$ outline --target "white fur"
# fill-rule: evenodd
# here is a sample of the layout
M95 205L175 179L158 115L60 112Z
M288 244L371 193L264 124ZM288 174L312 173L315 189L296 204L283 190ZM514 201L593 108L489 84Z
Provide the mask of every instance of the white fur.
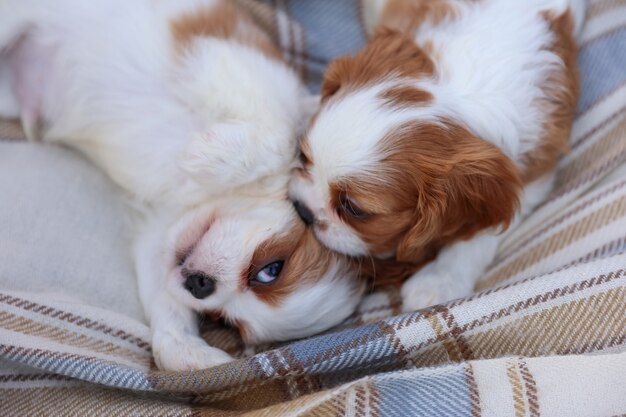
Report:
M329 248L352 255L366 255L369 250L356 231L342 221L331 206L329 184L347 176L352 178L384 176L379 163L385 156L379 150L380 140L406 120L435 121L448 118L470 129L473 133L496 146L522 169L523 155L537 146L543 130L544 113L537 103L545 97L540 85L550 72L562 65L560 58L547 50L553 36L541 14L547 10L562 15L571 5L578 31L585 11L584 2L561 0L485 0L476 2L451 2L458 11L453 18L435 24L427 21L416 30L413 37L419 46L430 42L436 73L431 77L409 80L391 76L372 85L342 94L324 104L308 133L308 143L313 163L306 175L294 174L290 186L290 197L303 203L314 213L317 222L325 227L315 227L316 236ZM464 295L472 291L473 284L493 258L500 237L484 234L471 241L459 243L443 250L436 261L424 268L408 281L403 291L406 309L414 309ZM422 106L400 109L391 108L377 95L392 86L408 84L433 94L434 100ZM522 204L524 210L535 205L548 194L542 187L528 186ZM378 17L383 9L379 1L369 1L370 13Z
M153 350L158 366L167 369L192 369L212 366L231 360L227 354L206 344L199 336L195 312L219 308L228 320L244 321L251 340L265 341L307 336L336 324L352 313L363 289L340 257L314 287L302 285L275 308L258 301L251 289L238 286L243 269L247 268L255 249L265 240L280 233L290 233L299 218L286 198L288 175L295 156L297 130L310 102L297 76L284 63L267 57L260 51L226 39L198 38L181 54L174 45L169 25L172 18L197 6L216 4L218 0L151 1L95 0L60 0L53 5L33 0L5 0L0 3L0 77L0 93L13 95L0 98L0 109L5 115L20 114L30 138L58 142L80 149L136 199L135 204L143 213L137 224L135 254L140 296L153 331ZM175 251L182 241L194 247L184 264L212 275L218 280L215 293L199 301L184 289ZM213 219L213 225L205 231L209 219Z

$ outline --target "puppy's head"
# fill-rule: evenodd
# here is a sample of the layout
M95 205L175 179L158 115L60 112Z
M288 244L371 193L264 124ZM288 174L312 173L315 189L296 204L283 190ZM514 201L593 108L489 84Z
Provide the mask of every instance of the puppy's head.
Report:
M520 183L516 167L498 148L472 133L454 114L441 92L420 87L420 82L438 77L430 57L410 40L397 33L387 31L380 34L358 56L339 59L328 70L322 98L322 107L301 143L301 167L295 170L290 186L290 196L304 219L312 225L316 235L327 247L349 255L373 254L377 257L419 263L434 254L441 246L456 240L469 238L479 230L497 226L507 226L517 208Z
M357 278L356 271L348 260L324 248L298 218L290 203L282 200L256 199L234 199L223 205L202 207L187 215L173 229L169 265L168 290L182 303L197 311L220 316L239 329L245 341L253 343L290 339L307 336L329 328L345 319L353 312L364 290L364 284Z

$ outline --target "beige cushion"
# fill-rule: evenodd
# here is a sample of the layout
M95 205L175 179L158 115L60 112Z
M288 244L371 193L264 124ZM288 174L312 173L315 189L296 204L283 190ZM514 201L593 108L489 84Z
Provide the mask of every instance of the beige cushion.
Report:
M63 294L94 306L101 307L143 320L142 309L138 298L136 281L129 249L129 237L126 225L127 215L120 193L113 184L78 153L58 146L28 143L20 141L8 142L0 141L0 290L12 290Z

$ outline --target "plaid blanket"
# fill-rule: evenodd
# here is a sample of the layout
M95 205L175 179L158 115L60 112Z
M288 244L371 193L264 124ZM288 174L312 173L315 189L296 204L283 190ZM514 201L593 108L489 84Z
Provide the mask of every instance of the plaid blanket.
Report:
M589 5L580 54L582 94L571 142L571 152L561 161L557 186L550 199L507 238L473 296L409 314L400 314L399 290L391 288L367 296L356 314L338 328L319 336L278 346L244 347L235 332L208 323L205 334L209 342L242 359L216 368L191 372L161 372L152 362L147 325L133 319L88 305L70 304L39 294L0 289L0 415L178 415L182 416L285 415L328 416L332 415L571 416L608 416L626 413L626 130L626 2L622 0L592 0ZM237 0L252 11L280 43L287 56L313 90L317 89L326 63L335 56L353 51L365 42L359 0ZM0 138L18 139L21 135L13 123L0 123Z

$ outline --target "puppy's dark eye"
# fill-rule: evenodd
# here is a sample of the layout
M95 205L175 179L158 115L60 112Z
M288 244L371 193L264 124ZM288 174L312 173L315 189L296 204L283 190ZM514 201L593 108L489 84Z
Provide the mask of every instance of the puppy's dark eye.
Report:
M256 274L252 279L253 282L266 285L273 283L277 279L281 272L285 261L275 261L265 266L260 270Z
M342 195L339 200L339 209L343 212L352 217L358 219L366 219L370 215L361 209L351 200L345 195Z

